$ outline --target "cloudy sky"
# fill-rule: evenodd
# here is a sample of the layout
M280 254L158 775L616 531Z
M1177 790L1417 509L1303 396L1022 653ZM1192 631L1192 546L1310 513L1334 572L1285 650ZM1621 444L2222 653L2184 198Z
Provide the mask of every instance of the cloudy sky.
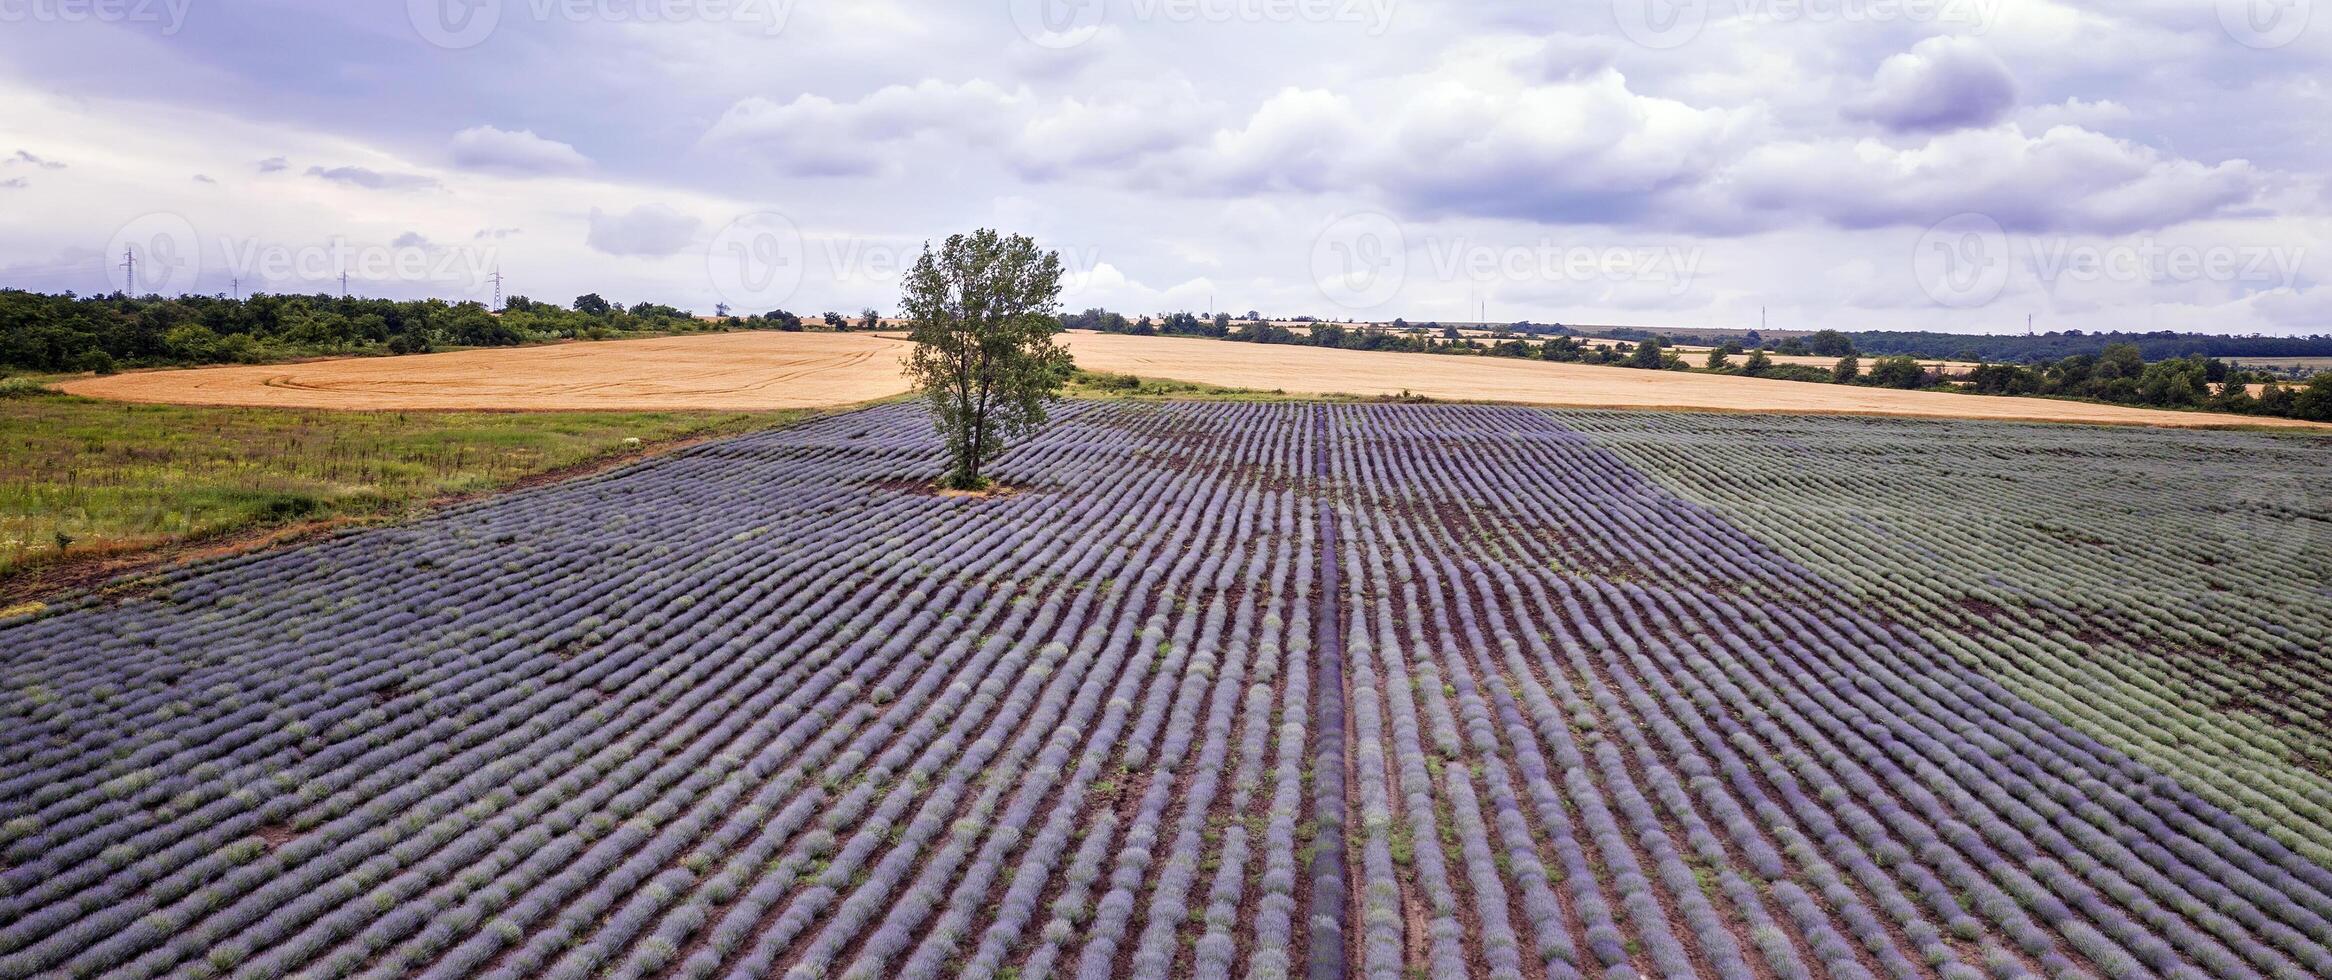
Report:
M1348 316L1730 326L1948 329L2173 329L2282 334L2332 332L2332 92L2332 3L2299 0L1269 0L0 0L0 286L90 293L120 286L124 251L138 255L141 292L338 291L489 299L497 269L512 293L806 312L895 306L897 271L927 239L986 225L1034 235L1071 266L1070 305Z

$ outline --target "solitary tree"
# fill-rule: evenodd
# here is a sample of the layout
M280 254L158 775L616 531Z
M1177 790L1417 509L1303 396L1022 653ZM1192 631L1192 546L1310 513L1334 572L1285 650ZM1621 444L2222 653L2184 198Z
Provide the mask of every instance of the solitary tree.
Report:
M1707 357L1706 366L1710 371L1721 371L1729 368L1729 360L1728 353L1723 347L1711 349Z
M981 467L1005 449L1006 440L1026 434L1045 420L1047 402L1056 397L1072 366L1070 355L1052 339L1061 330L1057 313L1062 267L1056 252L1041 252L1030 238L981 229L971 234L950 236L935 254L928 243L904 281L901 305L914 347L906 365L918 391L932 407L935 425L948 447L952 465L941 484L951 489L976 490L988 486Z

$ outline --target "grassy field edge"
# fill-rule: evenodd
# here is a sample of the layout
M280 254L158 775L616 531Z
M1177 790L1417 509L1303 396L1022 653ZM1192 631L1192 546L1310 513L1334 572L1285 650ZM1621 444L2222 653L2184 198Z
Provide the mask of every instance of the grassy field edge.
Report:
M0 620L40 611L47 602L75 594L121 587L122 580L142 577L164 569L308 541L339 530L403 523L482 498L599 474L717 440L796 425L819 417L859 410L894 398L821 409L802 409L752 413L714 412L668 414L703 416L702 423L556 460L548 465L491 475L461 476L461 485L400 495L355 495L313 513L231 519L190 533L109 540L102 537L70 548L20 555L0 568ZM498 415L554 427L565 421L604 413L462 413L413 411L404 414L423 418ZM27 403L89 401L62 394L0 402L0 422L14 421L6 413ZM331 418L362 414L235 408L209 411Z

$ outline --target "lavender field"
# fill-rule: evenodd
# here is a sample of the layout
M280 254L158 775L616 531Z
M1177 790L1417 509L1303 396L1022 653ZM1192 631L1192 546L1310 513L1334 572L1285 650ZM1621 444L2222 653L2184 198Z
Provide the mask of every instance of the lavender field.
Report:
M1017 493L983 500L923 491L941 461L923 414L893 405L711 445L617 472L473 504L418 523L190 568L126 592L0 624L0 976L633 977L2332 977L2332 447L2317 439L1969 423L1547 411L1470 406L1075 403L995 471Z

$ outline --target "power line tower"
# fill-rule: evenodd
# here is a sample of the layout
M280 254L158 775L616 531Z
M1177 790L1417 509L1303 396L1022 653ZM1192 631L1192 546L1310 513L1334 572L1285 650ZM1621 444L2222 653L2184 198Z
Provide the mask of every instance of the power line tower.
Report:
M344 269L340 276L341 293L343 300L347 299L349 295L348 282L348 276Z
M134 297L136 293L136 263L134 250L125 246L124 259L119 267L125 270L124 291L125 295Z
M504 278L502 273L497 269L491 278L494 288L493 309L500 311L503 307L503 286Z
M231 296L235 301L240 301L239 277L231 277Z

